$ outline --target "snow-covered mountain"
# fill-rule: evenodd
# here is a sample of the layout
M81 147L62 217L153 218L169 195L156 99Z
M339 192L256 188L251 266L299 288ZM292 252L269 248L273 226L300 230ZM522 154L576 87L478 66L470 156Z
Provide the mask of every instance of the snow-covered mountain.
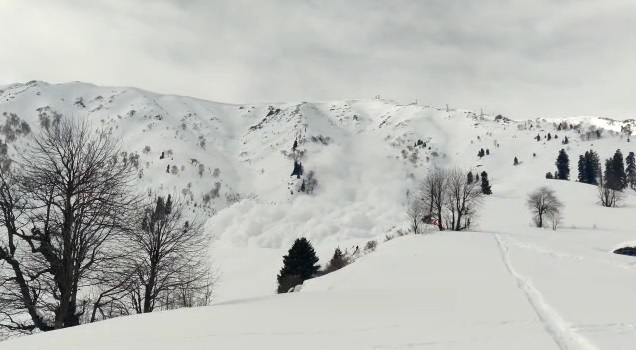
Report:
M24 137L23 120L31 130L59 115L82 116L122 137L127 151L121 158L138 163L139 176L145 188L182 195L193 210L208 216L208 228L216 237L212 253L224 279L216 291L219 305L197 310L185 310L114 320L6 343L11 348L41 348L51 341L80 349L88 342L102 342L93 348L138 348L158 333L155 348L298 348L380 348L511 349L574 349L619 348L636 342L636 317L628 311L633 289L633 260L609 252L634 236L629 222L636 200L630 191L623 208L601 208L597 203L594 186L545 179L546 172L554 172L558 150L567 149L574 180L578 155L592 148L605 160L620 148L625 155L636 148L630 137L636 129L636 121L589 117L554 119L514 120L514 116L481 115L476 112L375 100L230 105L177 96L161 95L133 88L115 88L76 83L53 85L37 81L0 87L1 139L10 145ZM407 226L406 205L417 183L433 165L454 166L488 172L494 194L486 198L477 232L405 237L381 244L379 249L340 271L308 282L298 294L273 297L281 257L296 237L309 237L324 262L337 246L360 245L371 239L382 242L385 235ZM540 185L551 185L566 204L564 228L556 232L533 229L525 202L526 193ZM296 162L302 163L303 175L291 177ZM490 154L481 158L476 155L482 147ZM512 165L516 156L521 165Z

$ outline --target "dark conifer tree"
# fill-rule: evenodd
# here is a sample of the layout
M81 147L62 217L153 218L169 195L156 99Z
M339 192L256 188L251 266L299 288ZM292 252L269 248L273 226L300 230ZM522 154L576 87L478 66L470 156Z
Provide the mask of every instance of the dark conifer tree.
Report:
M292 150L295 151L297 149L298 143L296 139L293 144Z
M492 194L491 185L489 184L488 175L484 170L481 174L481 183L482 193L486 195L488 195Z
M547 139L549 142L552 138L551 134L549 132L547 135Z
M519 166L519 162L517 158L518 157L514 157L513 165L517 166L518 164Z
M601 138L601 132L598 128L596 131L596 134L597 138Z
M577 180L582 183L588 183L586 168L586 160L589 156L589 152L586 152L585 155L586 156L582 155L579 156L578 165L578 175Z
M569 175L570 171L569 166L569 158L567 154L563 148L559 153L559 154L555 163L557 168L558 174L555 178L562 180L569 180Z
M551 172L547 172L549 173L546 173L546 179L553 179L554 177Z
M283 266L277 277L278 285L277 293L286 293L293 287L315 276L321 266L317 264L319 260L312 245L307 239L303 237L296 240L288 252L283 258Z
M623 157L622 153L619 148L615 153L612 159L613 175L615 176L614 181L614 185L613 189L621 191L627 187L626 173L625 170Z
M536 137L536 140L539 141L541 140L539 133Z
M480 180L479 173L476 173L475 176L475 182L479 182Z
M472 184L474 180L474 179L472 171L469 171L468 175L467 173L467 182L468 184Z
M486 149L486 155L490 155L489 149Z
M630 152L628 156L626 158L626 167L627 165L626 171L627 183L632 189L636 190L636 161L634 152Z
M600 160L597 153L591 149L590 151L585 153L585 163L586 179L585 183L597 185L598 183L597 179L600 172L601 168Z
M329 273L340 269L348 265L349 264L349 260L347 258L340 249L341 248L336 248L335 252L331 259L328 263L325 269L325 273Z
M603 176L603 178L604 186L608 188L613 190L617 190L616 177L614 173L613 159L612 158L608 158L605 162L605 170Z

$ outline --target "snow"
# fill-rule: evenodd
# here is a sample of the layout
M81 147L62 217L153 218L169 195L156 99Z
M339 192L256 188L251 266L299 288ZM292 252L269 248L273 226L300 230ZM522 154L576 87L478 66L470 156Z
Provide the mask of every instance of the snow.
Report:
M577 156L593 148L604 161L619 147L625 156L635 148L623 137L609 133L632 122L591 117L567 118L568 123L605 128L602 139L583 140L574 130L556 131L552 123L561 120L494 122L494 116L480 116L469 111L440 109L381 100L245 105L229 105L176 96L166 96L131 88L100 87L79 83L52 85L41 82L6 86L0 93L0 112L16 113L34 128L39 124L36 109L44 106L64 114L84 116L122 136L128 151L139 153L144 186L164 192L175 191L189 199L191 211L208 216L207 228L216 236L210 252L222 278L215 291L215 304L209 307L163 312L116 319L64 330L1 342L0 349L250 349L401 349L405 348L482 349L628 349L636 345L636 314L632 311L636 258L612 254L613 250L636 240L630 220L636 206L636 197L631 189L622 208L604 208L597 204L596 187L569 181L545 180L545 172L554 172L557 152L564 147L570 156L571 179L575 180ZM424 236L404 236L383 243L385 235L408 225L405 209L415 185L433 165L458 166L488 172L494 194L486 197L475 232L437 232ZM378 248L340 271L308 281L297 292L276 296L275 277L294 238L303 236L311 239L323 264L338 246L346 249L373 239L379 242ZM551 186L565 205L563 226L556 231L532 228L525 202L528 191L543 185ZM289 178L294 161L286 156L296 138L306 155L301 159L306 170L314 170L319 184L314 195L299 194L294 188L297 181ZM204 206L202 198L217 182L221 183L220 196ZM165 173L166 165L186 166L176 175ZM559 139L535 141L534 136L549 133ZM201 177L191 158L206 166ZM491 155L478 159L479 148L489 149ZM311 141L312 137L329 137L327 144ZM174 154L160 161L160 153L172 149ZM421 138L428 147L411 147ZM73 104L81 96L86 108ZM146 145L152 149L148 155L141 152ZM513 167L515 155L522 164ZM282 111L266 117L271 109ZM560 143L568 135L569 145ZM229 198L238 193L242 200ZM203 136L205 148L198 145Z

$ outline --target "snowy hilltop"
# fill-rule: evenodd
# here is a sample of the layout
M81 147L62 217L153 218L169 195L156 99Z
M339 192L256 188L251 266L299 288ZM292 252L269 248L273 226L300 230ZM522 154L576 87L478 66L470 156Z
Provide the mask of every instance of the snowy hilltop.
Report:
M1 343L0 348L35 349L54 344L60 348L130 349L145 345L156 349L243 348L327 348L562 349L596 349L623 348L636 342L636 318L629 307L636 284L633 280L634 258L611 253L636 239L629 220L636 204L635 192L627 185L620 207L602 207L596 186L577 181L577 160L593 149L602 165L620 149L625 157L636 148L636 121L597 117L537 118L530 120L464 110L398 103L385 99L261 104L225 104L128 88L100 87L83 83L52 84L36 81L0 87L1 158L11 158L26 134L64 116L84 118L122 139L124 152L119 160L133 163L144 190L181 197L189 210L207 218L206 228L215 238L210 252L222 277L215 289L214 306L121 318ZM481 176L487 173L493 193L485 196L469 232L438 232L433 225L426 226L426 235L399 236L410 228L408 210L419 185L436 168L459 168ZM289 295L276 295L276 277L288 248L301 236L312 242L323 268L338 246L347 252L360 251L355 262L330 274L307 281ZM541 185L551 187L564 205L556 231L533 227L526 196ZM569 155L569 181L550 179L564 174L556 163L559 153Z

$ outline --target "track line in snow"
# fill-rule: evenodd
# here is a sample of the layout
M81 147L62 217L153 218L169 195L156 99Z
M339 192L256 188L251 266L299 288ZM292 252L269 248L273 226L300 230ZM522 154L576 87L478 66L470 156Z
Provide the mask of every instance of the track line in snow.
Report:
M499 234L495 234L495 238L497 242L501 255L503 261L508 271L515 279L519 287L525 294L530 304L541 321L546 330L562 350L598 350L589 341L580 335L564 321L558 313L544 301L542 294L534 287L530 279L519 274L514 268L511 262L508 252L508 248L506 244Z

